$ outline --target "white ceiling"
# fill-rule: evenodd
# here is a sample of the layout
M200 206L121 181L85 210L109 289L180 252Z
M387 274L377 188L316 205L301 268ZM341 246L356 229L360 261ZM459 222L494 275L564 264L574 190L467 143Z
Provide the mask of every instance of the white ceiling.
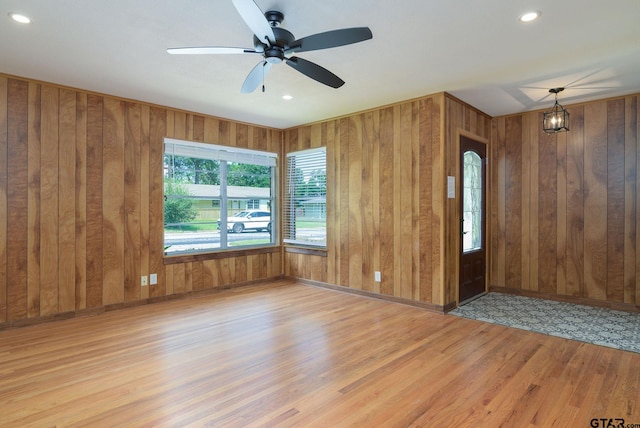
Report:
M301 57L320 64L347 82L342 88L334 89L315 82L284 64L274 65L266 79L266 92L239 93L247 73L260 61L257 55L184 56L166 54L166 47L195 46L252 47L252 33L229 0L1 0L0 5L0 72L281 129L291 127L443 91L447 91L492 116L550 107L554 101L547 89L563 85L567 88L559 97L562 104L640 92L640 0L402 0L325 0L321 1L255 0L263 11L274 9L286 14L282 26L298 38L338 28L370 26L374 39L353 45L297 54ZM541 10L542 17L530 24L519 23L518 17L529 10ZM33 18L29 26L13 22L7 14L18 11ZM290 93L295 99L286 102L281 96Z

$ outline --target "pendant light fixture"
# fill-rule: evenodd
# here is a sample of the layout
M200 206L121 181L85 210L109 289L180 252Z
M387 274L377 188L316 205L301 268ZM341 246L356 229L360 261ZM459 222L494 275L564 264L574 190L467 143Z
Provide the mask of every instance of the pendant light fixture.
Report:
M551 110L543 113L543 130L547 133L556 133L560 131L569 131L569 114L563 106L558 103L558 93L565 89L562 87L549 89L549 92L555 94L555 103Z

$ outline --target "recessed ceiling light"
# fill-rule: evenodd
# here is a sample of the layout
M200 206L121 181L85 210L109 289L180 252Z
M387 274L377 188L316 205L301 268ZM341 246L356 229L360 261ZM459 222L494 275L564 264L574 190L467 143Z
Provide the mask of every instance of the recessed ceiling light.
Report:
M290 95L284 95L283 94L282 99L286 100L290 100L294 98Z
M31 23L31 19L28 17L24 15L17 13L10 13L9 15L14 21L25 24Z
M541 13L542 12L536 11L532 12L529 12L522 15L519 19L522 22L530 22L540 17Z

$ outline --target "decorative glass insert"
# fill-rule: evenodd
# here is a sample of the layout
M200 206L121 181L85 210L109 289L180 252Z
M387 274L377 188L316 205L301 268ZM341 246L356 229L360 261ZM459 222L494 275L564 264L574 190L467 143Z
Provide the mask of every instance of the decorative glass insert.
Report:
M463 172L464 176L463 191L463 223L462 227L463 239L463 252L468 252L480 249L482 246L482 209L483 203L482 178L482 159L475 151L466 151L463 157Z

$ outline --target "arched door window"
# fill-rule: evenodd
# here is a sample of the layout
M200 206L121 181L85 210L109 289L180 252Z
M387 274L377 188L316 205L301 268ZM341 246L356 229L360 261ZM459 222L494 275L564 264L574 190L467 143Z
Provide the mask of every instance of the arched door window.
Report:
M483 193L482 184L482 158L474 151L466 151L463 156L464 179L463 188L463 237L462 241L463 245L463 252L468 252L480 249L483 241L482 236L483 231L482 222Z

